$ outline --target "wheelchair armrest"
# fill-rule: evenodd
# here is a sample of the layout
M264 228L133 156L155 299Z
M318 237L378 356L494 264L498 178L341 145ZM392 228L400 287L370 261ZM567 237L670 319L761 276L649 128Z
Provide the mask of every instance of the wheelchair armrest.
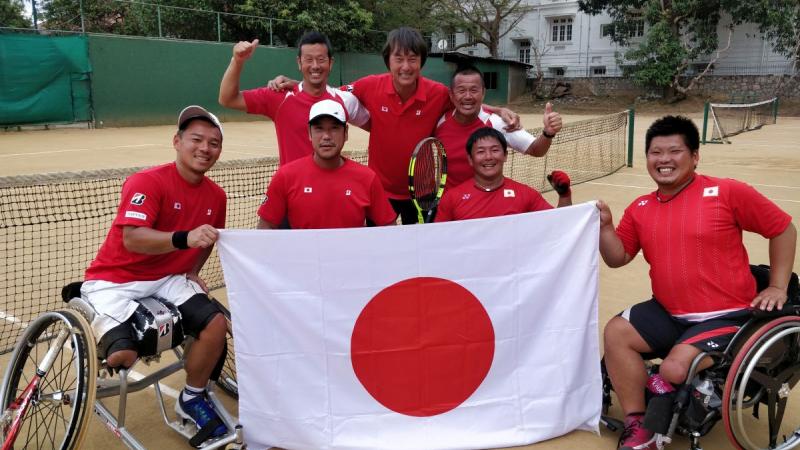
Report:
M80 296L71 299L67 302L70 308L75 310L82 314L91 324L96 313L92 306L87 302L83 300Z
M761 319L768 319L792 315L800 315L800 305L788 302L780 309L774 309L771 311L766 311L758 309L752 309L752 313L754 318Z
M81 287L83 283L82 281L75 281L77 282L72 282L64 286L61 291L61 295L62 299L65 303L69 303L73 298L81 298Z

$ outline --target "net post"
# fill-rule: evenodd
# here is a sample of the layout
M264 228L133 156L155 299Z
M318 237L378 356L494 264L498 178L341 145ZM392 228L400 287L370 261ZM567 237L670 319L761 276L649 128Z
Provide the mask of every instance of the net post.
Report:
M635 111L633 107L628 110L628 134L627 163L627 167L633 167L633 152L634 130L634 121Z
M775 100L773 104L773 123L777 123L778 106L779 102L779 98L775 96Z
M216 16L217 34L218 42L221 42L221 22L220 13L218 12L217 11Z
M703 125L702 138L701 143L706 145L707 130L709 106L709 102L705 102L704 106L703 119Z

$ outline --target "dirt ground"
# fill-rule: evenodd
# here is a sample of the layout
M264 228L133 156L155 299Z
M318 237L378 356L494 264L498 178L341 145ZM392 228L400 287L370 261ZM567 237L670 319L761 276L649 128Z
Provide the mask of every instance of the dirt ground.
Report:
M170 160L175 156L170 144L174 126L116 129L61 129L42 131L0 132L0 176L150 165ZM800 118L781 115L777 124L734 137L731 145L706 145L701 148L700 172L711 175L737 178L753 185L795 218L795 226L800 225L800 154L796 143L800 140ZM624 208L636 197L655 188L644 166L643 144L646 127L662 113L685 113L702 124L702 108L695 103L652 110L642 105L636 118L634 166L603 178L573 187L573 202L602 199L608 202L618 221ZM621 269L601 268L599 322L603 324L628 305L650 297L646 262L640 257ZM152 389L131 395L129 402L128 428L148 448L171 449L190 448L187 443L164 425L157 411ZM277 154L272 123L258 121L226 124L223 158L233 159ZM549 441L519 448L540 449L615 448L618 435L602 428L599 436L588 432L575 432ZM573 108L565 102L555 101L556 109L563 113L567 122L611 111L618 111L622 101L599 100ZM123 448L122 444L98 420L90 419L90 433L85 449ZM767 242L761 237L746 233L745 240L752 262L768 262ZM539 127L543 102L511 105L524 113L523 124L528 127ZM719 423L702 442L707 449L731 448ZM349 149L365 149L367 133L354 129L350 136ZM176 374L162 383L175 390L182 388L182 374ZM796 425L800 422L800 406L788 409L788 420ZM687 440L679 437L671 448L687 448ZM235 412L236 402L226 399L227 405ZM555 199L553 192L544 196L552 203ZM612 414L620 417L620 410L612 408ZM795 268L800 267L799 253L795 260ZM0 357L0 364L6 365L7 357ZM214 293L224 299L223 291ZM143 373L151 369L138 367Z

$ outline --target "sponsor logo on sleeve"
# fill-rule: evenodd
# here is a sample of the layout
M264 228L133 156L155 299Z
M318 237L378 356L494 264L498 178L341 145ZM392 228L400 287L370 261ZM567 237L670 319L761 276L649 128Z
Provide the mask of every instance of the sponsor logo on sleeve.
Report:
M351 196L352 191L349 189L348 188L345 192L346 197L347 196Z
M130 203L134 205L141 206L144 202L146 198L146 195L141 193L135 193L133 197L131 198Z
M384 112L388 112L389 110L390 109L386 106L381 106L381 111Z
M719 193L719 187L717 186L712 186L714 187L710 187L704 188L703 195L703 197L717 197Z
M640 206L645 206L648 202L649 201L645 199L638 202L637 206L642 207Z
M147 220L147 215L143 213L135 211L126 211L125 213L125 217L127 218L131 218L143 220Z

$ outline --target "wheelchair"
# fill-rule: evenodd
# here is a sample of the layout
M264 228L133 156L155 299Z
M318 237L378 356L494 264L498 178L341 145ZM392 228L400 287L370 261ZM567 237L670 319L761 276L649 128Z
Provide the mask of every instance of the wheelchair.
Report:
M652 396L646 391L647 408L643 426L655 432L657 448L661 449L671 443L676 434L688 437L690 450L701 450L700 438L708 433L717 422L722 421L728 438L733 448L745 450L800 448L800 390L795 394L794 402L790 397L791 391L800 381L800 291L797 274L792 274L786 303L782 309L769 312L754 311L752 316L739 330L724 351L700 353L692 362L684 384L677 387L673 394L665 396ZM610 380L603 364L603 414L600 422L613 432L623 428L622 421L608 416L612 389ZM769 285L769 266L750 266L759 292ZM704 357L712 358L713 366L701 371L697 370ZM658 365L647 361L649 374L657 373ZM792 416L796 423L783 423L787 412Z
M189 444L197 448L244 448L242 430L236 419L227 412L209 383L207 390L209 400L228 431L224 436L209 438L213 425L198 431L194 423L178 417L172 421L166 409L160 380L183 369L183 356L191 346L193 339L183 335L179 312L174 305L155 297L140 299L134 317L134 328L138 337L139 356L133 367L126 369L111 369L98 359L96 342L90 324L94 314L93 308L80 297L80 281L64 286L61 298L68 304L67 308L42 314L27 326L11 354L0 392L2 449L71 449L80 448L85 437L90 411L94 411L108 429L132 450L146 448L126 429L126 411L128 394L153 387L161 416L167 425L189 440ZM223 391L238 399L235 368L231 351L224 351L212 377ZM140 376L131 370L138 364L158 363L165 352L172 352L176 360L145 376ZM212 298L228 321L228 347L232 350L230 313ZM115 396L119 398L116 416L102 400Z

